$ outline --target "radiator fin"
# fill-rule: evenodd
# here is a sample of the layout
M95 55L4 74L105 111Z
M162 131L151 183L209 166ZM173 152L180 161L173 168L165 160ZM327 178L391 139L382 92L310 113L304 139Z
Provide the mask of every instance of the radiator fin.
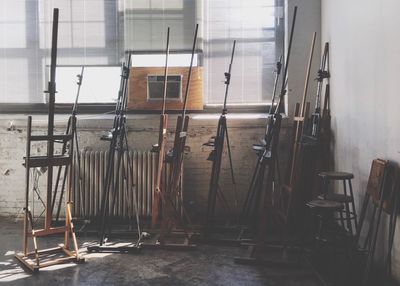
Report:
M134 208L134 195L138 203L138 210L141 217L150 217L151 211L153 192L157 161L157 154L148 151L144 152L140 151L125 151L118 169L117 162L117 158L115 158L114 175L114 182L119 175L119 184L116 188L115 205L114 212L109 216L124 219L131 219L135 215ZM74 217L82 219L94 219L99 215L101 198L104 190L104 179L105 179L108 151L80 151L80 173L78 166L78 156L74 156L73 165L72 195L73 205L73 213ZM133 182L128 175L129 167L128 161L132 165ZM110 191L109 206L111 206L112 200L111 192ZM165 173L169 171L167 167Z

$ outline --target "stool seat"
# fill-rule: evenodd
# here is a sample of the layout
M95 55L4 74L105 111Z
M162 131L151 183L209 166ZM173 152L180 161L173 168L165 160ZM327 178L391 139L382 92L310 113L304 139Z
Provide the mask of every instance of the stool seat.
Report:
M348 195L335 193L329 193L324 196L325 195L320 195L319 194L318 199L324 200L328 200L337 202L342 203L348 203L352 202L352 197Z
M345 172L340 172L331 171L327 172L321 172L317 175L324 179L337 180L347 180L355 178L353 177L355 176L351 173Z
M316 199L318 200L313 200L308 202L306 205L307 206L313 209L315 209L323 211L338 211L343 209L343 204L335 201Z

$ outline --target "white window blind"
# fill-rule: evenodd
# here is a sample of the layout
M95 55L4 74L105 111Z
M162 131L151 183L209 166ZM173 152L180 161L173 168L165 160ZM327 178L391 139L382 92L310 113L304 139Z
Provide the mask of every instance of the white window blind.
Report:
M122 54L119 41L119 21L118 0L38 0L14 0L12 1L0 1L0 103L45 103L45 96L43 92L47 87L49 75L52 21L53 17L53 8L59 8L58 55L57 64L61 66L65 65L74 66L84 65L111 66L119 65ZM57 87L63 86L63 82L57 82ZM108 98L104 95L100 98Z
M121 67L115 66L100 66L102 67L88 66L90 67L85 67L79 97L78 103L108 103L115 102L118 96L118 92L120 85L120 81ZM80 74L81 70L81 67L76 67L62 66L57 69L56 79L58 92L57 95L57 103L74 103L76 98L77 90L77 85L76 83L77 79L76 75Z
M224 72L228 71L233 40L237 40L236 49L232 71L231 84L228 103L244 104L269 103L273 84L275 63L282 50L283 40L283 10L279 0L254 0L250 1L234 0L206 0L204 7L204 49L205 95L207 104L222 104L225 89L224 80Z
M53 0L15 0L0 2L0 103L45 103L44 91L47 87L50 57L52 18L53 8L58 7L60 11L58 51L58 66L63 67L91 66L106 67L119 66L127 50L133 51L142 60L149 54L154 61L132 61L132 65L154 65L157 54L162 60L167 27L171 27L171 60L175 57L186 57L192 46L193 34L196 22L200 26L197 44L196 64L203 66L204 76L204 96L206 104L221 104L224 93L224 73L228 68L233 39L237 39L237 48L232 73L231 87L228 102L240 104L265 103L269 102L273 83L275 63L281 52L283 43L283 17L282 0L255 0L249 1L235 0ZM65 86L66 74L57 83L58 89ZM114 98L114 95L100 96L101 99Z
M192 45L194 30L197 22L201 24L201 15L202 11L201 6L202 1L190 0L123 0L124 22L124 44L125 50L131 50L135 52L148 52L163 51L165 47L167 27L170 27L170 49L176 51L186 51L191 49ZM198 39L197 49L201 49L201 28Z

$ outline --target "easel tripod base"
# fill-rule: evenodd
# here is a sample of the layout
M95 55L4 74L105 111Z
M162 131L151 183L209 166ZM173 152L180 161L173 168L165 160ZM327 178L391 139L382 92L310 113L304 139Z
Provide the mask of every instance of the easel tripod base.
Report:
M141 246L137 244L132 244L134 245L124 246L103 246L105 245L99 246L93 246L87 247L87 251L90 253L95 252L99 252L118 253L132 253L132 254L141 252Z

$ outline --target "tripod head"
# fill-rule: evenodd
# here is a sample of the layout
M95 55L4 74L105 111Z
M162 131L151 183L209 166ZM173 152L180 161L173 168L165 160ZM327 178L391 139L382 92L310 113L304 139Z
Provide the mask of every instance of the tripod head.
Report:
M226 107L228 92L230 83L231 75L231 70L234 56L236 43L236 39L235 41L234 39L233 44L231 56L229 67L227 72L224 73L225 78L225 82L224 82L226 86L224 98L223 108L222 113L224 116L227 112L227 108Z
M282 54L281 54L276 64L275 75L274 85L273 89L271 102L271 106L269 110L269 115L273 114L276 95L277 86L279 81L280 73L281 75L282 61Z
M84 70L84 66L82 66L81 69L81 73L77 75L77 83L78 89L77 87L77 92L75 100L72 111L72 115L76 115L77 113L78 100L79 98L80 92L83 76Z
M124 120L127 107L127 89L129 77L131 62L131 52L129 52L127 62L122 63L121 69L120 84L116 105L115 112L115 116L112 130L105 135L101 136L101 140L111 141L115 132L119 132L122 123L121 120Z
M280 123L276 124L281 118L280 112L282 105L284 101L284 97L286 93L287 81L287 76L290 57L296 20L297 12L297 6L295 6L293 16L288 48L284 65L284 70L281 87L279 95L279 99L275 110L273 110L273 106L271 106L266 126L265 135L263 140L262 145L256 144L253 145L253 149L260 155L260 159L263 160L263 158L268 158L272 156L271 149L271 145L274 137L279 133ZM281 64L277 64L277 68L279 68L280 73ZM275 81L275 85L277 85L277 79ZM276 98L273 94L273 100ZM278 69L277 71L277 76L278 78Z
M330 78L329 67L329 44L330 43L326 42L324 48L324 50L320 65L320 67L317 73L317 77L315 79L317 82L317 91L315 105L315 113L320 113L321 109L321 94L323 82L324 79L328 79Z
M116 105L116 114L123 114L126 112L127 104L127 89L129 77L131 62L131 52L129 52L128 55L128 59L126 62L122 63L121 72L120 88L119 90L118 97Z

